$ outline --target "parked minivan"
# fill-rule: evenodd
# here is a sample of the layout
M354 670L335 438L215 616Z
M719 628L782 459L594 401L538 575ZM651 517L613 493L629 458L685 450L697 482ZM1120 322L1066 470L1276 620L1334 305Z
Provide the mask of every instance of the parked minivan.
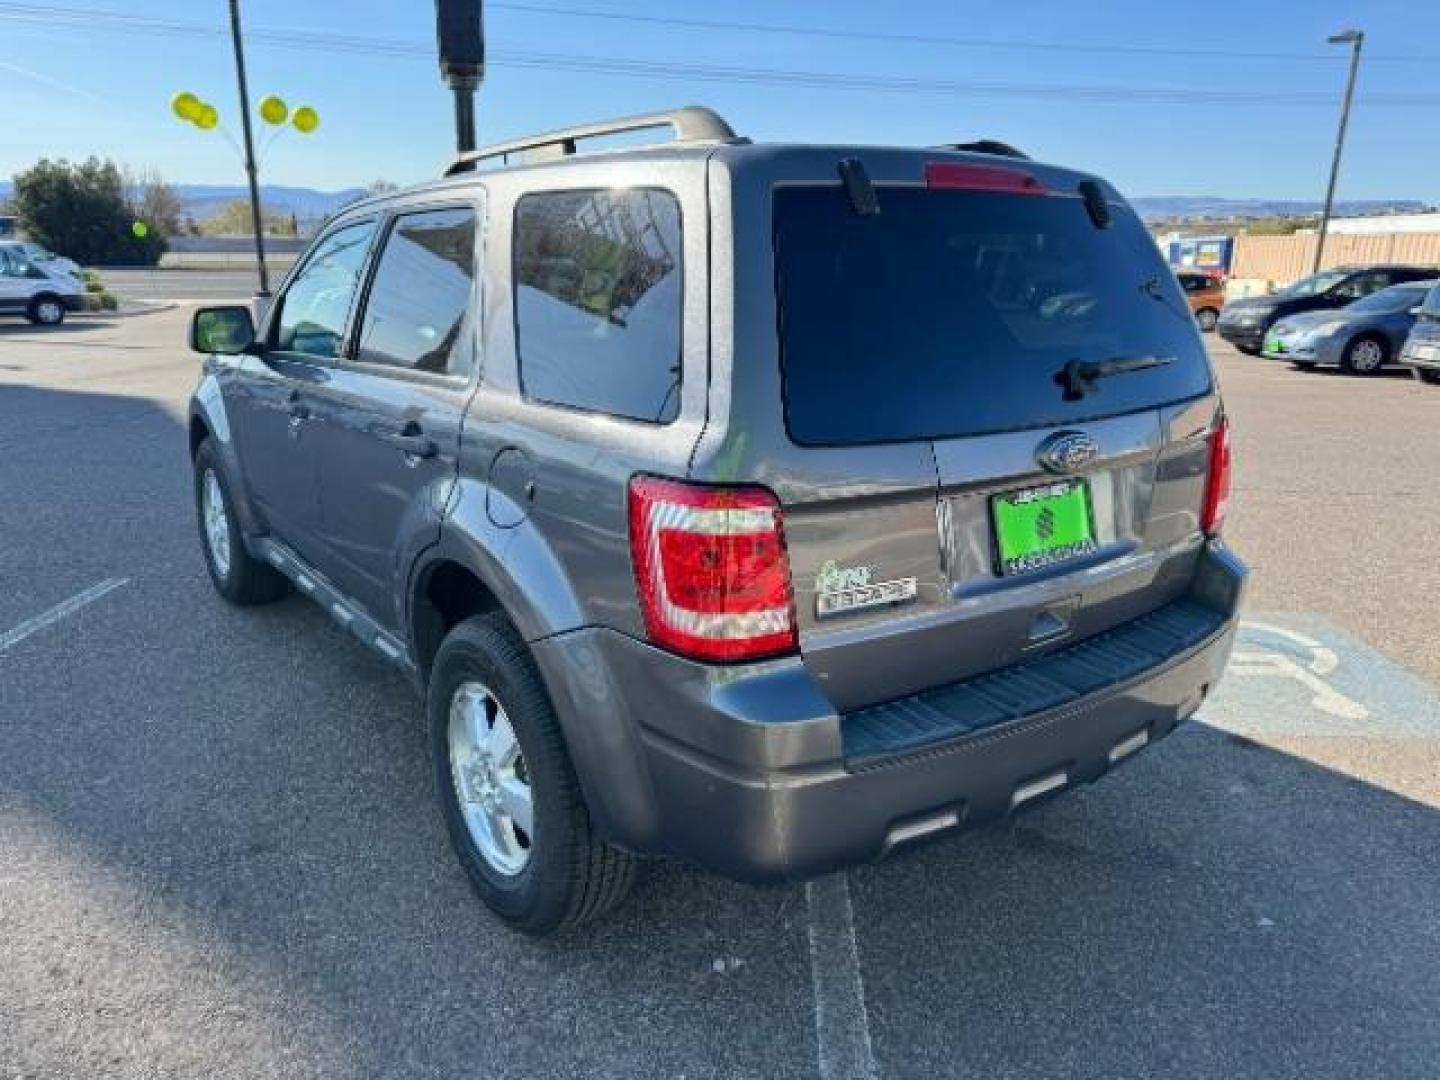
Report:
M83 282L66 272L31 261L20 242L0 241L0 315L21 315L38 325L52 326L62 323L67 312L84 310L86 301Z
M751 144L709 110L689 109L534 136L460 157L440 181L347 207L317 237L256 327L247 308L202 309L192 324L192 345L207 356L188 422L201 541L214 586L234 604L263 603L295 587L412 678L425 701L440 807L460 861L482 899L512 926L537 934L602 913L626 894L638 855L665 855L751 882L804 879L1011 813L1105 774L1191 717L1217 685L1232 643L1246 571L1220 540L1230 482L1229 428L1205 350L1184 296L1135 212L1100 178L1023 158L947 149ZM674 142L582 152L588 137L671 127Z

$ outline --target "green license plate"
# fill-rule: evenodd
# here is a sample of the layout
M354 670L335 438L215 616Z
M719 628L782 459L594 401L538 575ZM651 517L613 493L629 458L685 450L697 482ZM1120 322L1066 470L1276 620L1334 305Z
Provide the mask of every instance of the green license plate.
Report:
M1285 345L1281 340L1275 337L1268 337L1264 343L1263 351L1267 352L1280 353L1285 352Z
M1036 571L1097 551L1089 488L1085 480L1069 480L992 496L991 508L1000 573L1005 576Z

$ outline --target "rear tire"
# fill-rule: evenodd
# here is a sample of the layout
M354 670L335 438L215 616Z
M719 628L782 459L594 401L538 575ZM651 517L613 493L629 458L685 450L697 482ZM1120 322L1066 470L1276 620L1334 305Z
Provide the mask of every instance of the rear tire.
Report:
M634 880L635 858L607 844L594 830L553 706L527 647L504 616L494 613L465 619L447 635L437 652L429 681L427 704L435 782L450 841L477 895L508 926L531 935L543 935L599 917L617 906L629 893Z
M50 294L40 294L32 299L27 308L26 317L32 324L44 326L58 326L64 322L66 311L64 303L57 296Z
M1365 334L1357 337L1347 345L1341 359L1341 366L1347 373L1355 375L1372 375L1378 372L1388 360L1388 347L1383 340L1373 335Z
M1214 308L1205 307L1196 311L1195 316L1198 327L1203 332L1214 332L1220 313Z
M1419 368L1411 368L1412 372L1417 380L1423 383L1433 385L1440 385L1440 371L1435 371Z
M239 606L251 606L276 601L288 592L289 582L272 567L251 557L246 549L234 512L232 496L211 441L207 438L201 442L194 459L194 490L202 550L211 579L217 592L230 603Z
M1252 346L1238 345L1233 346L1242 353L1251 356L1258 356L1260 353L1260 348Z

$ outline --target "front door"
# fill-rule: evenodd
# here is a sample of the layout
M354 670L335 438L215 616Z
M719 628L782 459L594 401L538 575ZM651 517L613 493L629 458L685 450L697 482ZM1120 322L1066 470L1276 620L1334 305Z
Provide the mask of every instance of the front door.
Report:
M246 357L240 377L227 383L227 403L250 496L270 533L312 563L320 556L319 465L315 392L331 379L334 360L339 356L376 225L373 219L340 227L320 241L279 297L263 335L264 350L258 358Z
M478 212L473 204L405 210L391 219L347 354L318 391L321 507L325 552L318 569L392 632L401 629L403 579L416 553L438 540L441 516L457 464L460 425L470 395L475 364L475 282Z

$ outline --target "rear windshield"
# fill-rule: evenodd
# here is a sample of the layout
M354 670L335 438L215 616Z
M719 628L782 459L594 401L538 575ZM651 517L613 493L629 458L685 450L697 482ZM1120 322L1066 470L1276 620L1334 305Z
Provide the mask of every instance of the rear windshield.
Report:
M786 415L791 438L802 444L833 445L948 437L1060 424L1142 410L1203 395L1212 386L1209 366L1189 306L1155 245L1134 214L1117 208L1107 229L1094 226L1081 198L889 187L878 188L879 215L859 216L839 187L782 187L774 195L777 284ZM1085 362L1137 357L1163 357L1169 364L1097 380L1091 393L1068 401L1058 375L1071 359Z

